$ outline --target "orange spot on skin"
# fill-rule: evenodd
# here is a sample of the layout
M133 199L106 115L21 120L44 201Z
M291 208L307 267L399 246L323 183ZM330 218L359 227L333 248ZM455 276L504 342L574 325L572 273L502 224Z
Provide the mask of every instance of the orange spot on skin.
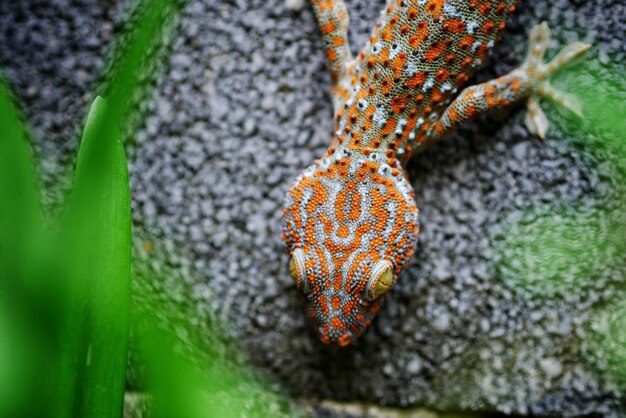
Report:
M349 94L347 90L341 86L335 86L332 90L335 94L343 100L347 100L349 98Z
M335 32L335 27L333 23L331 22L327 23L327 24L320 26L320 29L323 34L328 34L333 32L334 30Z
M395 37L393 33L393 25L388 25L381 31L380 35L382 39L388 42L391 42Z
M486 42L482 42L478 48L476 52L476 55L481 58L481 63L487 53L487 44Z
M318 258L319 258L322 271L322 276L323 274L325 278L326 277L330 274L328 267L325 260L323 251L318 247L316 247L315 250L316 253Z
M384 202L379 190L373 188L372 193L372 197L374 201L378 204L372 207L371 213L377 220L375 226L376 232L381 233L384 229L386 224L389 217L389 214L383 207Z
M356 105L351 105L347 110L346 116L348 121L352 124L354 124L358 119L360 115L359 111Z
M457 111L451 106L447 111L449 119L453 122L453 123L458 121L459 120Z
M490 35L493 31L495 27L495 25L493 21L488 21L483 25L482 29L483 33L487 34L485 35Z
M363 260L367 258L367 253L360 253L355 259L349 271L349 273L350 277L354 277L357 271L358 267Z
M389 66L390 62L389 61L389 48L384 48L379 55L378 60L381 64L385 66Z
M365 112L365 117L363 125L366 131L369 131L371 128L372 118L375 111L376 110L375 105L371 104L367 108Z
M428 4L426 6L426 11L430 14L436 18L439 18L441 15L441 11L445 2L445 0L429 0Z
M465 24L462 20L458 19L450 19L448 20L447 20L443 23L442 28L445 31L455 33L461 33L465 31Z
M402 112L406 107L409 101L409 100L408 96L404 95L397 95L391 102L391 106L394 113L398 114Z
M473 60L474 59L470 56L466 57L465 57L461 63L461 67L465 69L465 68L469 67Z
M357 101L360 100L364 99L370 95L369 89L371 88L374 89L374 93L375 92L375 88L374 86L370 86L370 88L364 88L360 89L357 93L356 97ZM357 111L358 114L358 110L354 109Z
M324 230L325 234L329 234L332 232L333 224L330 218L325 214L321 214L320 216L320 220L324 226Z
M417 117L413 115L408 121L402 136L404 138L408 137L410 134L414 129L417 122ZM395 166L395 160L393 160L393 164L388 164L393 167Z
M467 35L466 34L459 42L459 48L463 50L469 50L471 47L475 39L474 37Z
M419 73L418 73L405 83L405 86L411 88L418 88L422 86L426 79L426 77L425 73L421 72Z
M408 41L411 48L414 49L418 47L428 36L428 22L422 21L418 23L416 32L409 37Z
M439 103L443 101L444 97L439 90L439 89L434 88L431 95L431 101L435 104Z
M428 62L431 62L439 58L444 51L445 53L446 47L446 46L445 42L436 42L425 52L425 57Z
M468 81L469 77L467 74L463 73L462 73L457 76L455 82L456 80L457 85L461 85Z
M480 5L480 11L483 16L486 16L491 8L492 4L490 2L486 2Z
M339 297L337 296L333 296L331 299L331 303L333 307L334 310L338 310L339 309L341 305L341 301Z
M401 75L402 70L406 61L406 53L402 52L391 62L391 67L394 73L395 77L400 77Z
M349 338L348 334L344 334L337 340L339 345L342 347L344 347L350 344L351 343L351 339Z
M326 316L330 313L329 312L327 301L325 297L320 297L319 300L319 304L323 315Z
M439 83L443 83L447 78L449 74L449 73L446 69L442 68L438 70L435 77L436 79Z
M333 287L335 291L339 291L341 288L341 286L342 276L340 272L336 272L334 278L333 283Z
M517 92L522 88L523 84L524 83L520 80L514 80L510 83L510 87L512 91Z
M352 312L356 305L356 303L352 301L350 301L346 303L342 310L342 313L347 317L351 316Z
M330 322L333 327L341 330L347 329L344 323L339 318L335 317L336 318L332 318Z
M319 6L320 10L325 11L331 10L335 7L334 0L314 0L314 4L315 3L319 2Z
M381 131L381 136L386 136L394 132L397 122L394 118L388 120Z
M337 235L341 238L347 238L349 235L349 231L348 227L344 224L343 224L338 228Z
M391 91L394 85L394 81L392 77L387 77L389 78L384 79L381 84L382 86L381 90L383 94L384 95L388 95Z

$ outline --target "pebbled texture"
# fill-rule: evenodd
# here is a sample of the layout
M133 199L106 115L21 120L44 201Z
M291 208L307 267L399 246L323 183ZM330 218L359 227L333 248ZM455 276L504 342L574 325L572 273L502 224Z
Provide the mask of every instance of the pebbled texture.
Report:
M602 219L606 210L623 210L622 205L605 203L625 185L615 179L615 167L624 163L606 151L591 152L589 145L606 133L598 123L587 133L577 133L552 109L547 141L542 143L526 134L521 111L502 122L489 118L467 125L456 135L414 159L409 166L423 227L416 255L368 331L354 346L342 351L324 348L309 328L288 272L286 256L280 256L280 216L283 197L293 178L326 148L332 129L332 109L323 46L311 9L286 12L283 0L223 1L193 1L186 11L182 33L152 102L146 127L137 138L131 167L135 224L164 245L189 292L173 294L163 282L153 285L165 295L199 308L189 323L201 332L207 309L230 324L232 335L252 362L285 384L294 395L401 405L420 403L443 409L472 409L542 415L622 414L623 389L601 375L608 367L603 351L587 356L588 322L596 313L593 308L616 297L616 282L624 270L606 269L593 282L573 265L567 287L553 289L550 300L540 296L541 286L517 289L514 265L506 277L495 266L500 258L512 258L516 253L497 254L492 242L502 236L496 228L499 221L521 219L525 209L538 213L529 222L540 220L542 205L585 201L582 219L561 218L564 233L572 222ZM102 46L107 44L110 10L59 2L54 24L30 10L34 2L20 2L30 24L14 25L13 9L0 12L1 61L30 113L41 111L33 123L42 138L63 138L80 113L48 104L90 89L89 81L62 77L64 59L73 73L83 71L93 80L103 51L75 40L59 56L50 52L52 41L39 43L40 54L23 54L34 37L62 40L90 27ZM477 74L475 82L486 81L512 70L524 57L528 29L543 19L552 27L556 47L578 39L594 44L589 60L591 68L614 87L612 94L624 103L624 83L619 73L611 72L610 62L624 63L625 11L621 1L529 0L520 5L486 67ZM349 1L352 45L363 45L384 1ZM60 22L76 22L77 30L63 35L55 29ZM104 17L81 23L89 14L84 10L104 10ZM582 87L593 82L582 74L567 81ZM606 257L600 248L589 248L589 260ZM64 149L50 146L50 158L63 159ZM30 74L26 68L48 68ZM536 272L538 276L551 273L548 268ZM207 294L220 295L208 304Z

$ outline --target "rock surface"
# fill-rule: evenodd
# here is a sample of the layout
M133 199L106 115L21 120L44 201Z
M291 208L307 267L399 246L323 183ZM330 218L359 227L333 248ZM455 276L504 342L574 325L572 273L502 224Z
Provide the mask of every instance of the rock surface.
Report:
M610 351L597 342L598 326L620 313L615 301L624 299L620 286L626 272L623 254L612 254L611 242L615 217L623 225L625 186L623 179L624 145L615 152L603 145L612 134L600 119L576 126L549 106L551 127L545 144L529 136L523 125L523 111L513 112L505 121L490 117L466 126L452 137L411 161L409 169L421 215L422 230L417 254L385 302L374 324L356 344L344 350L323 347L310 330L289 275L279 236L282 198L293 178L327 147L332 129L332 113L322 43L310 8L282 0L193 0L185 10L181 31L149 107L145 126L131 143L131 176L135 227L164 247L165 258L176 259L183 294L162 283L154 287L198 310L192 324L201 335L205 315L221 318L246 357L299 397L368 402L394 406L425 405L439 409L490 411L539 415L621 415L624 407L625 381L614 374L626 361L624 351ZM75 154L75 142L68 140L79 125L124 6L94 0L0 3L0 63L22 101L37 138L46 186L63 173ZM594 44L584 69L564 74L557 84L577 94L600 82L606 84L613 103L625 103L626 87L623 76L626 26L626 8L620 0L531 0L521 3L486 68L476 77L479 82L508 72L524 58L528 29L545 19L554 33L554 49L577 39ZM547 262L529 249L534 243L522 241L530 226L564 236L588 227L574 242L590 244L583 249L587 258L561 267ZM348 1L352 24L351 38L353 49L364 44L384 1ZM138 255L135 268L143 270L147 257ZM49 191L53 203L59 192Z

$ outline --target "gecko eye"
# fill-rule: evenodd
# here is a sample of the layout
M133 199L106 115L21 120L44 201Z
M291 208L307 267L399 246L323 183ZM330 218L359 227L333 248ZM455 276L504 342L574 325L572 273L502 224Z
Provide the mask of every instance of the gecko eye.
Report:
M366 287L365 296L368 300L372 301L389 291L393 283L393 273L391 264L387 261L380 261L373 268L371 277Z
M292 278L296 283L298 287L305 293L308 293L310 290L310 284L306 278L304 258L304 254L303 250L298 248L292 252L289 264L289 271Z

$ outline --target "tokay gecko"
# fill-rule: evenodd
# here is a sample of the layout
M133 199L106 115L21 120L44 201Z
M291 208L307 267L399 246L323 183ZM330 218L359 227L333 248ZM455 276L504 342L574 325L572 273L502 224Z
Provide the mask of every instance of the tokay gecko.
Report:
M566 46L547 64L543 59L551 34L545 22L531 29L527 57L520 67L497 79L460 90L484 60L505 27L508 17L515 9L516 0L391 0L383 11L368 43L356 58L352 57L347 35L349 20L344 0L311 0L325 45L332 81L336 131L328 151L297 178L287 193L283 215L283 238L290 253L289 272L305 298L307 314L322 342L347 346L364 332L381 306L381 301L407 266L414 251L418 233L418 209L404 167L409 158L452 132L462 123L492 109L508 107L525 100L527 104L526 127L542 139L549 125L538 100L545 96L580 116L580 103L571 95L558 91L549 84L547 77L566 64L583 55L590 46L577 42Z

